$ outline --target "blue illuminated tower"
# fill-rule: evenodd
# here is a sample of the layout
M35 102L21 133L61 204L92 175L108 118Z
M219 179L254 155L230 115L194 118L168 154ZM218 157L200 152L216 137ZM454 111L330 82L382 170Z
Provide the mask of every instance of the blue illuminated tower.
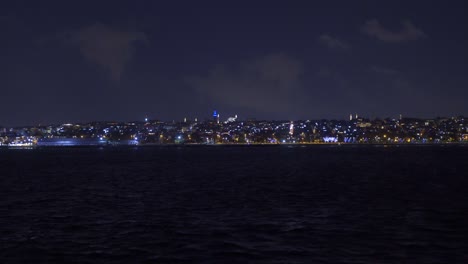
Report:
M213 120L215 123L219 123L219 116L220 118L219 112L218 114L216 110L214 110L213 113Z

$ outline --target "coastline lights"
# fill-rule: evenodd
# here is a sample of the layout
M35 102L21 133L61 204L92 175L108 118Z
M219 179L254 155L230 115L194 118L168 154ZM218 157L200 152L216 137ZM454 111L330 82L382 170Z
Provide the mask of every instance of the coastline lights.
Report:
M323 141L326 143L334 143L338 142L338 138L336 137L323 137Z

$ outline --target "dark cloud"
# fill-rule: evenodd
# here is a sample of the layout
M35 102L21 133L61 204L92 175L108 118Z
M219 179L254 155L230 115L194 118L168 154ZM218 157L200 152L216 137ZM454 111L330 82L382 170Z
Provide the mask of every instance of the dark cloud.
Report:
M370 36L378 39L385 42L395 43L404 42L415 40L426 37L426 34L420 29L415 26L411 21L407 20L403 21L402 24L403 28L399 31L391 31L383 27L377 19L373 19L367 21L361 28L362 32Z
M139 41L143 42L147 42L147 37L144 32L129 31L112 28L102 24L99 23L89 26L71 34L71 41L79 47L82 54L87 60L100 66L109 71L111 79L118 82L120 79L126 63L132 59L134 52L134 43Z
M319 44L320 43L326 46L331 49L338 50L347 50L350 48L349 45L335 37L333 37L327 34L324 34L318 37Z
M399 71L394 69L383 67L381 67L373 65L373 66L370 67L370 71L373 72L381 74L390 75L394 75L399 73Z
M285 54L271 54L260 58L244 62L237 66L231 67L220 65L214 68L205 76L192 76L187 79L188 84L195 88L197 92L215 101L220 104L225 104L233 107L246 108L254 111L266 113L276 112L294 108L294 104L298 102L296 99L302 94L301 76L303 72L303 66L299 61Z
M0 21L7 21L16 20L16 17L12 15L7 14L4 14L0 15Z
M28 28L22 20L15 15L0 15L0 26L6 27L12 29L14 29L13 32L20 33L24 33L25 29L29 29Z

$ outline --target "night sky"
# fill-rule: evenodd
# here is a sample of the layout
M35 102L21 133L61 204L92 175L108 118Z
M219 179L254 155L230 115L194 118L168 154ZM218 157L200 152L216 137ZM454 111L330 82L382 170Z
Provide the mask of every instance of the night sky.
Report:
M212 110L219 110L222 120L237 113L240 119L346 119L351 113L372 118L396 117L400 114L413 117L468 115L468 72L467 1L310 1L306 2L280 1L120 1L3 1L0 10L0 125L9 126L91 121L96 120L142 120L145 116L166 121L210 117Z

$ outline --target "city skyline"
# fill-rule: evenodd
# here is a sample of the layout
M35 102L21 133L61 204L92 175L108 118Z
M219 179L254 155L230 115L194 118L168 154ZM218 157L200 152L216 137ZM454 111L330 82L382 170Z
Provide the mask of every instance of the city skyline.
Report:
M427 120L463 118L466 116L459 114L460 115L444 116L440 115L431 117L420 117L409 115L408 116L401 114L391 116L381 117L377 116L373 117L356 113L351 113L344 117L332 118L322 117L314 118L292 119L267 119L257 118L254 116L248 116L240 117L236 114L221 116L221 112L214 110L212 115L206 114L200 117L196 116L186 115L182 117L165 120L146 115L138 119L120 120L99 120L95 119L72 122L69 120L65 120L65 122L39 123L31 124L21 124L14 126L8 126L0 123L0 128L40 127L53 125L74 124L106 123L150 123L154 122L173 123L201 123L212 122L215 118L217 123L223 123L237 121L235 122L256 121L288 122L295 121L318 120L352 121L350 120L393 120L412 119Z
M173 121L166 122L145 118L139 121L113 122L107 121L69 124L49 125L10 128L0 128L0 146L15 147L50 146L93 146L112 145L110 146L181 144L199 145L203 144L269 144L352 144L432 144L449 143L466 144L468 140L468 120L463 117L421 119L404 117L400 115L398 119L376 119L372 120L351 114L348 120L329 120L325 119L317 120L242 120L236 115L224 121L220 118L220 113L214 110L210 119L199 120L196 118L191 120L186 118L177 122Z

